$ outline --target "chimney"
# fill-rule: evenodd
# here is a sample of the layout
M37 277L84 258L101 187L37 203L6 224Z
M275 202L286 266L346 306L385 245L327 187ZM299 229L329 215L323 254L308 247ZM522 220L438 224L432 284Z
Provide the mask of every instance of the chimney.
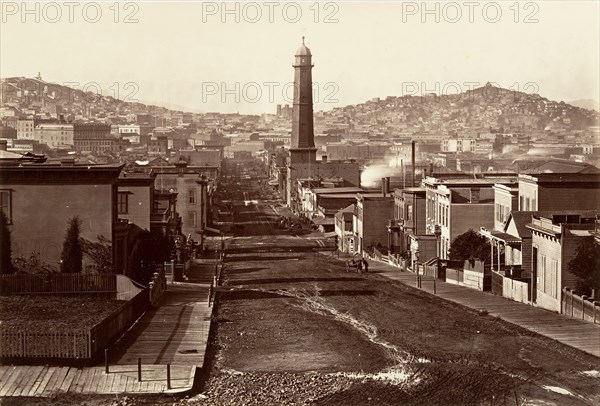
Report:
M415 140L411 141L411 148L412 168L412 187L414 187L417 185L415 184L416 178L416 171L415 167L416 163L415 152Z
M382 189L382 193L383 197L387 197L386 196L389 192L389 188L390 178L388 177L384 177L381 179Z
M480 201L480 188L471 188L470 191L470 203L479 203Z
M7 147L8 143L7 140L0 140L0 150L3 151L7 151Z
M327 163L327 155L322 155L322 160L321 158L322 163Z

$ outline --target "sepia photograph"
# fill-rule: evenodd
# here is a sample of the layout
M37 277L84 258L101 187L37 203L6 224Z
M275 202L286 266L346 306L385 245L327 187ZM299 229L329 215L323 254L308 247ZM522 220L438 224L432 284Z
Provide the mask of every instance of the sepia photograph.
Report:
M395 1L0 1L0 405L11 406L594 406L600 405L600 4L599 0Z

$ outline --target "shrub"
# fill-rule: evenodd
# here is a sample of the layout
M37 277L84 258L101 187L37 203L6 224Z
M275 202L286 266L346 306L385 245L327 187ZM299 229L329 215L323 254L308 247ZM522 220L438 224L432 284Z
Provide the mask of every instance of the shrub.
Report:
M81 223L78 217L76 216L69 220L69 226L68 226L61 256L61 264L60 268L62 273L81 273L82 269L83 252L80 239L80 227Z

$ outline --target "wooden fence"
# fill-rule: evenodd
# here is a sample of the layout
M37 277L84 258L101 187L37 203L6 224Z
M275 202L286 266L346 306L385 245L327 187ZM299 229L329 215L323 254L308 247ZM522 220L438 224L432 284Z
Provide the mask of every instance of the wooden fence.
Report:
M156 305L156 304L160 298L166 290L165 266L160 266L157 270L153 275L149 283L149 301L152 306Z
M90 358L90 331L86 329L78 330L46 330L42 331L13 327L0 324L0 357L19 358L23 357L34 358L69 358L73 359L84 358Z
M566 287L562 291L561 313L571 317L576 318L598 324L600 324L600 301L596 301L595 298L589 298L586 296L580 296L570 288Z
M454 284L462 284L464 279L464 269L447 268L445 278L446 282Z
M127 302L105 319L90 329L90 348L91 350L90 357L94 357L106 347L114 341L134 323L145 311L150 305L148 289L144 289L131 300Z
M530 278L513 278L503 275L496 271L492 271L492 293L496 295L505 297L512 300L524 303L530 303Z
M101 356L105 347L115 341L142 315L149 305L149 296L148 289L144 289L101 322L90 328L84 328L77 330L39 330L8 326L0 324L0 358L43 358L74 359L88 362Z
M17 294L41 294L45 293L52 294L67 293L71 294L82 293L112 293L117 292L117 279L116 274L63 274L57 273L55 274L10 274L0 275L0 294L4 295Z

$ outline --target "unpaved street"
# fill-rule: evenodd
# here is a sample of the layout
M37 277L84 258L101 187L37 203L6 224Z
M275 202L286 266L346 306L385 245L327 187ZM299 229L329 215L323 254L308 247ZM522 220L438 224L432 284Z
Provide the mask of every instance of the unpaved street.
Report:
M254 253L250 259L239 256L227 262L214 320L214 362L203 404L369 404L543 404L596 404L600 398L597 372L600 368L598 359L491 317L439 299L416 289L392 282L376 274L363 275L346 273L342 262L326 255L292 253L285 256L266 255L262 260Z

